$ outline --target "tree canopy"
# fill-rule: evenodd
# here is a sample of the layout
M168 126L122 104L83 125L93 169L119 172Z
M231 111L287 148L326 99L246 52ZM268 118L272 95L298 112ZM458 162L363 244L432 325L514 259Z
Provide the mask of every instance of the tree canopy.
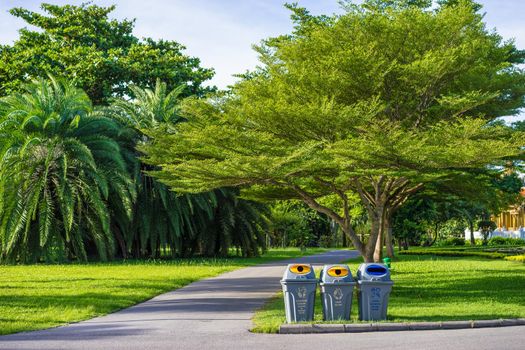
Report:
M9 13L22 19L38 30L20 29L20 38L12 44L0 46L0 96L21 91L24 83L39 77L46 77L48 73L58 78L66 78L86 92L94 104L107 104L110 97L122 97L128 93L127 86L133 84L144 87L154 87L156 80L160 79L166 83L169 91L182 84L182 96L196 95L200 96L213 89L203 87L202 83L211 78L214 73L212 69L200 67L200 59L183 54L185 47L177 42L147 38L141 40L133 35L134 20L117 20L108 18L116 6L102 7L86 3L79 6L69 5L62 6L44 3L41 7L45 14L35 12L22 8L13 8Z
M365 1L363 5L348 6L345 15L313 17L304 9L291 5L296 28L292 34L266 40L257 48L262 66L235 86L231 94L208 100L189 99L182 110L189 122L180 124L175 132L160 127L147 133L154 140L141 149L148 155L147 161L162 168L151 173L177 191L200 192L223 186L241 186L244 194L253 198L297 198L337 222L366 260L379 259L375 243L381 247L384 234L388 234L391 216L410 196L431 181L464 172L503 164L503 159L520 153L524 134L491 122L500 116L514 114L524 105L525 75L517 65L524 62L525 53L486 28L474 2L467 0L444 3L435 10L418 4L393 2L384 6L373 6L378 1ZM358 196L371 221L371 233L366 243L355 233L351 224L354 193Z
M170 127L183 120L178 116L180 88L167 92L165 84L158 82L155 90L133 87L135 97L133 101L114 101L111 107L95 108L85 93L70 82L51 78L37 80L24 86L25 91L0 98L0 262L24 263L41 261L74 260L84 261L89 258L108 260L117 257L151 258L199 255L227 256L233 246L244 256L256 256L265 245L263 234L266 225L267 207L261 204L238 198L238 190L225 188L197 195L187 194L179 195L143 172L156 168L142 163L135 146L148 138L140 129L154 125L164 125Z
M61 250L66 257L86 260L89 252L95 250L101 260L107 260L115 254L115 242L110 228L109 199L119 203L120 213L124 220L131 218L131 208L135 193L134 187L128 176L126 165L115 138L119 131L117 123L105 117L99 117L92 114L93 108L86 94L71 84L58 81L41 79L25 86L26 92L11 95L0 100L0 246L2 250L0 260L7 261L35 262L51 250Z

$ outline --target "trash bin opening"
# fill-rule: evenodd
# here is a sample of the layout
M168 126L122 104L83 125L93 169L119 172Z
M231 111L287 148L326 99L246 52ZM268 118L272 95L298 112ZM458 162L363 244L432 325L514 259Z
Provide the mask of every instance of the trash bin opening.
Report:
M343 277L347 276L349 272L347 271L349 270L344 267L340 266L336 266L329 269L328 268L327 274L332 277Z
M295 274L306 274L310 272L310 267L307 265L301 265L297 264L299 265L293 265L290 267L290 271Z
M386 274L387 272L386 268L383 267L378 265L369 265L366 270L368 274L378 276Z

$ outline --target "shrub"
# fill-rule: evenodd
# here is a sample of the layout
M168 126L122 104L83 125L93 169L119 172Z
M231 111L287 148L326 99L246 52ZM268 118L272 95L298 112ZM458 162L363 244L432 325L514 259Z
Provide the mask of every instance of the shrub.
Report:
M494 259L499 259L504 258L508 255L502 253L494 252L465 251L451 250L413 250L409 251L402 251L398 253L404 255L431 255L438 256L459 257L470 256L487 258Z
M488 244L489 246L510 245L514 246L521 245L525 245L525 240L517 238L507 238L496 236L498 237L493 237L489 239Z
M483 237L483 242L486 246L488 237L497 227L496 223L492 221L488 220L483 220L478 222L478 228L481 233Z
M513 256L508 256L504 258L505 260L512 261L522 262L525 263L525 254L521 255Z
M465 244L465 239L463 238L458 237L454 237L452 238L446 239L438 242L436 245L439 246L464 246Z
M507 243L507 242L506 238L497 236L498 237L493 237L489 239L488 244L489 245L506 245Z
M334 247L334 240L332 236L333 235L321 235L319 239L319 247L326 248Z
M482 246L483 244L483 240L481 239L475 239L475 243L473 244L472 245L469 238L468 240L464 241L467 243L465 244L472 247L477 246Z

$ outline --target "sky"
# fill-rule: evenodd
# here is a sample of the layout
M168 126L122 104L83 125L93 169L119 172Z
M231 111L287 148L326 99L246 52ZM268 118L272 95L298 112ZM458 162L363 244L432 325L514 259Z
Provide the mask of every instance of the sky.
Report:
M287 0L94 0L95 4L105 6L113 4L118 5L112 16L117 19L136 18L136 24L134 32L136 36L177 41L187 47L186 53L200 58L202 66L215 68L216 75L208 84L224 88L236 81L232 75L254 68L257 64L257 56L251 47L265 38L291 32L292 26L289 17L289 11L282 6ZM506 39L514 39L518 48L525 49L525 0L477 0L482 4L488 28L495 29ZM9 14L8 9L18 6L38 11L41 1L29 0L0 0L0 44L9 44L18 37L18 29L24 27L25 23ZM290 2L297 2L308 9L314 14L333 14L341 11L336 0L288 0ZM79 4L87 0L45 0L45 2L56 4ZM520 119L525 117L524 112Z

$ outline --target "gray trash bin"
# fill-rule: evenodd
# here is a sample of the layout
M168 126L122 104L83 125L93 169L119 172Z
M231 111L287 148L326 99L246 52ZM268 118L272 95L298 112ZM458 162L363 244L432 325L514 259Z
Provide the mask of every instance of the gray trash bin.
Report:
M309 321L313 320L314 313L315 295L317 285L317 281L315 277L315 273L311 265L307 264L292 264L288 265L281 281L284 296L286 319L288 323L305 321Z
M321 296L323 313L323 319L328 321L337 320L349 320L351 311L353 291L356 284L353 279L350 269L347 265L325 265L321 272L320 281Z
M383 264L373 263L366 263L360 265L357 272L358 293L359 315L359 319L364 321L375 320L386 320L387 316L387 310L389 297L393 283L390 278L390 272L387 266Z

